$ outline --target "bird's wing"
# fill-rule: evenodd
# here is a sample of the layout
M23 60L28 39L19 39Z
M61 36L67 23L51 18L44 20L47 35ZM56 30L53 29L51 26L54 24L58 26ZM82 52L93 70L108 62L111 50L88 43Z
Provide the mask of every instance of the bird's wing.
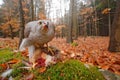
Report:
M24 31L24 36L26 39L29 35L31 30L31 28L29 24L26 24Z

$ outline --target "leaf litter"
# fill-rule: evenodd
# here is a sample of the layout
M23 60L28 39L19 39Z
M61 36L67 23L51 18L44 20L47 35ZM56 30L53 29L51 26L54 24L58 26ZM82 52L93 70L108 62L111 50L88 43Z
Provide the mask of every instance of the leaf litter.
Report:
M48 52L48 54L41 57L38 61L40 65L36 65L39 66L40 66L39 71L41 73L45 72L47 68L45 67L47 66L51 66L49 65L54 64L60 61L64 62L64 60L71 59L76 59L88 64L92 64L98 66L99 68L111 71L117 74L120 74L120 53L116 53L110 52L106 49L108 49L109 42L109 38L107 37L97 37L91 38L93 37L88 37L84 39L83 37L80 37L76 40L73 41L75 42L70 44L66 43L66 38L54 38L49 44L49 46L55 47L53 49L54 53L59 53L56 55L50 55ZM16 38L13 40L12 40L8 38L6 39L0 38L1 42L0 45L0 49L6 48L10 47L13 51L13 52L17 53L18 39ZM25 51L21 52L21 55L28 58L28 50L26 49ZM15 64L19 62L20 62L20 60L14 59L9 61L8 62L8 63ZM24 62L26 66L20 68L31 67L31 63L27 62ZM28 76L25 77L27 78L32 78L29 80L32 80L34 76L35 75L31 73L32 74L28 74ZM6 63L2 63L0 66L2 66L6 70L8 65ZM46 54L46 49L43 49L44 54ZM22 60L21 62L23 62Z

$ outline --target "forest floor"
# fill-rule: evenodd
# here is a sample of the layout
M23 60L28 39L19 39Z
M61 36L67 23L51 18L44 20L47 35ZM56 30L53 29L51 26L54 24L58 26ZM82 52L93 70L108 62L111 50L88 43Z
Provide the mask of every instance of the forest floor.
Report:
M61 50L64 56L63 55L63 59L70 58L71 58L71 57L79 60L85 63L89 63L95 65L96 65L100 68L107 70L109 70L115 73L120 74L120 52L116 53L110 52L108 50L109 42L109 38L107 37L88 37L86 38L80 37L76 40L74 40L74 42L70 44L66 43L66 40L64 39L59 38L53 39L50 43L50 45L54 46Z
M108 51L109 39L108 37L90 37L82 38L84 37L80 37L76 40L74 40L74 42L70 44L66 43L66 39L64 38L54 38L50 43L49 41L49 46L52 46L58 49L62 55L61 60L72 59L70 58L80 60L81 62L89 64L93 64L94 65L99 67L97 68L108 70L120 75L120 53L116 53L110 52ZM16 52L18 45L18 38L12 39L14 40L7 38L0 38L0 50L5 49L12 49L13 52ZM14 63L19 61L18 60L13 60L10 62ZM26 53L22 53L22 56L26 56L27 55L27 51ZM0 61L1 65L0 66L5 67L3 63L1 62Z

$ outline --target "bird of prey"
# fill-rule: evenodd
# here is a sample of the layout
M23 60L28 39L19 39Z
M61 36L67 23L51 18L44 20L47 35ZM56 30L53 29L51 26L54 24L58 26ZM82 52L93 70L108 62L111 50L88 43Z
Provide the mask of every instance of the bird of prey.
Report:
M39 20L37 21L32 21L26 24L25 28L24 33L25 38L23 39L20 45L19 50L22 51L26 49L24 48L28 48L29 57L29 61L31 59L33 55L35 50L37 47L41 47L45 44L46 44L54 38L54 36L55 32L53 23L49 20Z

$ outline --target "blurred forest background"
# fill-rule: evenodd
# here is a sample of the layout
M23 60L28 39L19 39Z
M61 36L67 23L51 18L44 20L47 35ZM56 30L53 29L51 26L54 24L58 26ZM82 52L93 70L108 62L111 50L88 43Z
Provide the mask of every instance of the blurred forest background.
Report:
M112 51L120 51L120 7L120 0L3 0L3 4L0 5L0 36L5 38L6 37L11 37L12 39L15 37L19 37L19 32L24 30L24 27L26 23L34 20L44 19L48 19L54 22L54 23L56 27L56 37L62 37L60 38L66 37L68 43L74 42L73 41L73 39L77 39L80 36L84 37L91 36L109 36L110 38L110 43L109 50Z

